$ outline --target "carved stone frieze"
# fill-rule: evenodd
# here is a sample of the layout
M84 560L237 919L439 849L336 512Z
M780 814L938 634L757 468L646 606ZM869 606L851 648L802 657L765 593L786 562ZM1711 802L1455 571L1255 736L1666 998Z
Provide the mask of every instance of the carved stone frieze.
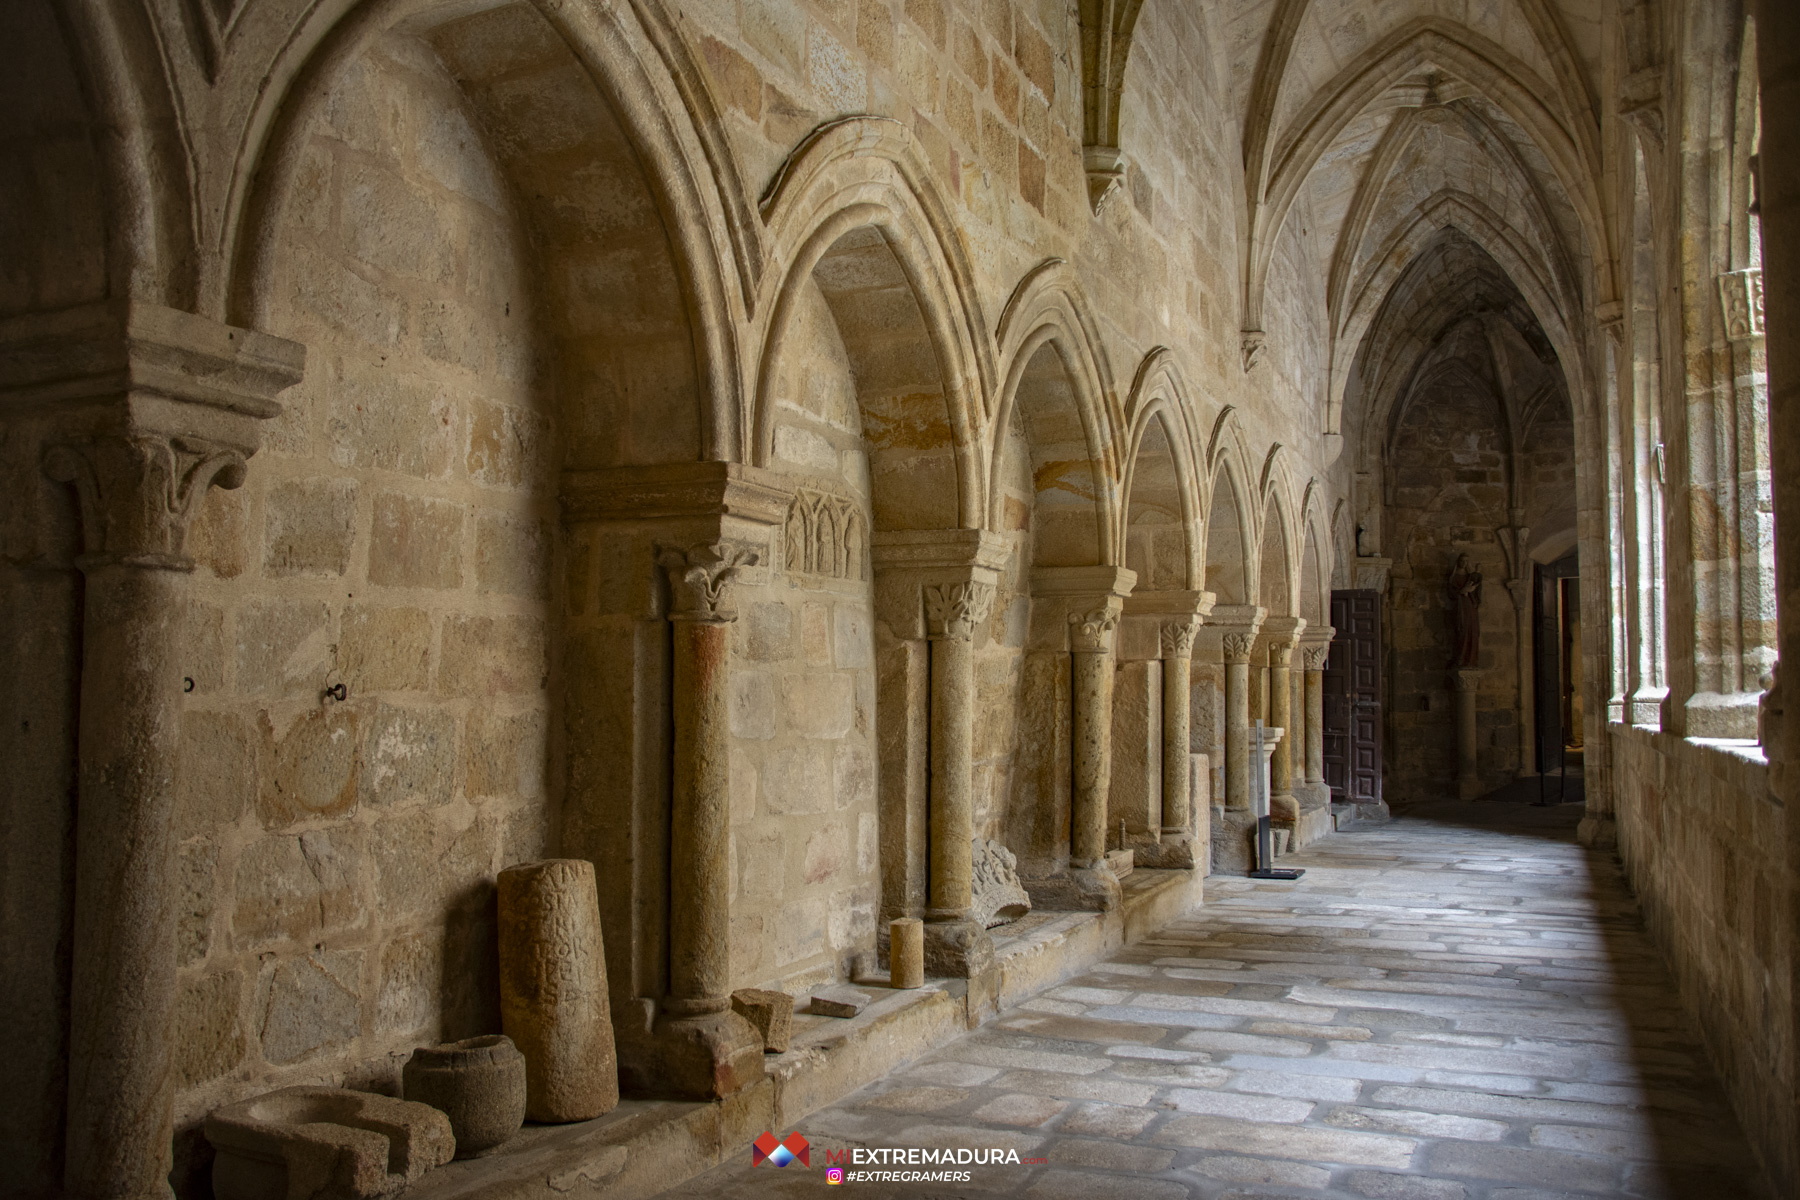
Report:
M868 545L867 521L857 503L845 497L801 488L795 494L788 508L784 529L785 567L790 573L814 575L833 579L860 580L866 578L865 562Z
M724 541L684 548L660 546L656 561L668 572L672 602L672 619L724 622L735 620L736 613L730 604L728 588L742 569L760 564L761 556L759 550L733 542Z
M1724 273L1717 278L1727 338L1735 342L1764 337L1764 317L1762 273L1760 269L1754 268Z
M1083 613L1070 613L1069 618L1070 648L1077 653L1110 653L1113 647L1113 637L1119 621L1120 613L1110 605Z
M995 592L994 586L977 580L924 586L923 593L926 610L928 636L934 639L971 637L975 626L986 620L991 610Z

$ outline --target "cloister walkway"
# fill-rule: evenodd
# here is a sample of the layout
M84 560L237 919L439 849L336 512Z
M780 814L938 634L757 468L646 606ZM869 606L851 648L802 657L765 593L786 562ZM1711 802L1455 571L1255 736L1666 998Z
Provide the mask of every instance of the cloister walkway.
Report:
M827 1152L850 1148L989 1147L1018 1151L1020 1163L969 1167L967 1181L846 1182L844 1195L1128 1200L1301 1197L1443 1200L1548 1200L1552 1197L1759 1197L1746 1147L1612 858L1584 851L1573 836L1580 805L1444 804L1416 808L1387 826L1336 835L1285 862L1308 868L1295 885L1214 877L1205 909L801 1123L812 1165L752 1166L750 1152L680 1187L680 1194L721 1200L819 1195L827 1190ZM939 1166L864 1166L847 1170L943 1171Z

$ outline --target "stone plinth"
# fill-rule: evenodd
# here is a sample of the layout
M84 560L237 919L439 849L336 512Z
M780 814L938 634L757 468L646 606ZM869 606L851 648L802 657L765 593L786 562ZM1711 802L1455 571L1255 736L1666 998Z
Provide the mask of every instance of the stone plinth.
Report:
M619 1092L593 865L584 860L556 859L510 867L500 873L498 882L501 1006L503 1028L525 1057L528 1075L527 1116L538 1122L586 1121L617 1106Z
M1461 799L1468 800L1479 796L1483 791L1478 769L1477 726L1478 692L1482 671L1476 668L1463 668L1455 670L1457 731L1458 793Z

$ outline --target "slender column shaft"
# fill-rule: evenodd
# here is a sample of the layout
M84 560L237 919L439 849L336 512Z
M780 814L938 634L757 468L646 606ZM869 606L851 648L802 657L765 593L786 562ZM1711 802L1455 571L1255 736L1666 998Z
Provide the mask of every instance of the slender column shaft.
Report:
M1185 637L1171 639L1165 630L1162 665L1162 835L1164 840L1184 834L1188 828L1190 804L1190 695L1192 626L1182 626Z
M1291 733L1292 727L1291 683L1290 678L1292 647L1276 645L1270 648L1270 724ZM1271 764L1271 796L1292 799L1293 772L1292 737L1284 735L1274 748Z
M721 1011L729 1004L728 822L729 818L729 670L730 626L728 621L678 613L671 618L673 628L674 736L674 804L670 830L672 877L680 883L671 894L671 1007L687 1013Z
M931 698L932 708L929 836L930 844L929 919L940 921L966 921L972 909L972 797L974 680L972 641L969 632L952 632L931 642Z
M1309 651L1304 673L1305 719L1305 776L1309 785L1324 785L1323 752L1323 672L1324 650L1316 651Z
M189 577L184 563L102 557L82 563L86 580L79 738L80 753L74 943L70 988L70 1030L65 1187L69 1196L87 1200L168 1197L173 1103L170 1039L176 984L174 906L174 783L181 718L179 653Z
M1072 722L1073 782L1071 840L1071 865L1078 868L1095 867L1105 859L1107 811L1111 769L1111 714L1113 683L1113 659L1110 651L1078 651L1072 655Z
M1225 774L1226 788L1225 807L1233 809L1248 809L1250 804L1249 679L1249 656L1253 634L1227 634L1224 639L1226 731L1225 736Z

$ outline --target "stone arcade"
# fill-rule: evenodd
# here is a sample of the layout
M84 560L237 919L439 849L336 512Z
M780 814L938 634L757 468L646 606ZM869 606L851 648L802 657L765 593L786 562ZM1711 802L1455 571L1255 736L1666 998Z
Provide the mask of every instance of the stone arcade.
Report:
M1202 906L1205 877L1249 866L1254 722L1282 731L1267 768L1282 843L1295 850L1425 800L1585 782L1584 843L1619 858L1761 1169L1779 1195L1800 1191L1796 994L1800 714L1774 664L1800 637L1800 472L1774 470L1800 443L1800 8L1760 0L106 0L0 3L0 613L2 1004L13 1020L0 1193L99 1200L212 1195L211 1113L252 1142L293 1113L395 1104L409 1052L502 1033L500 872L546 859L592 863L604 962L587 963L618 1069L580 1075L578 1109L675 1122L701 1170ZM622 1151L532 1185L651 1187ZM874 998L851 1018L816 1017L790 1001L849 984ZM506 1154L435 1168L476 1191ZM532 1153L574 1154L551 1126Z

